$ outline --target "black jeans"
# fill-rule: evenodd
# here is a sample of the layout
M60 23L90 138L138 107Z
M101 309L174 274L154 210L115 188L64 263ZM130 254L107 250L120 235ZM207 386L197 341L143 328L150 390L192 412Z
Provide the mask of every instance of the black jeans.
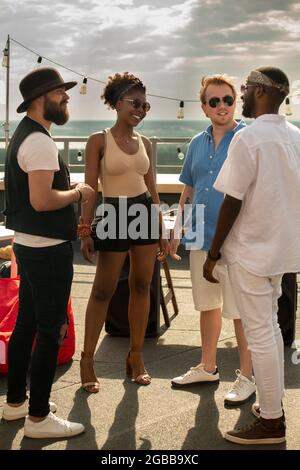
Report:
M73 275L73 250L71 242L67 242L53 246L42 248L32 248L14 243L14 250L16 257L20 276L19 307L17 321L8 346L8 385L7 402L12 403L18 403L26 400L26 378L31 358L29 414L38 417L46 416L49 412L49 399L55 372L62 327L67 321L67 307L70 294ZM31 355L33 343L36 337L34 350Z

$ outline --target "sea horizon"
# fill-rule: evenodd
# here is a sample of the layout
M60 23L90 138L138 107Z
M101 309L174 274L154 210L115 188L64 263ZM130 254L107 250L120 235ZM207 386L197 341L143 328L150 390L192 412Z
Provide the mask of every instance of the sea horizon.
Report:
M210 120L206 119L147 119L135 128L138 132L144 134L148 137L184 137L191 138L198 133L206 129L210 124ZM59 136L88 137L91 133L96 132L111 126L115 123L115 120L89 119L70 119L67 123L62 126L52 125L51 130L51 134L54 136ZM10 120L10 136L12 135L21 119L19 120ZM288 120L293 124L300 128L300 120ZM0 129L0 136L4 138L4 128L3 125ZM246 119L245 122L249 125L254 121ZM237 117L236 120L239 121L242 117Z
M180 172L187 150L188 144L191 138L206 129L211 124L208 119L191 120L183 119L147 119L135 128L137 132L148 137L165 138L182 138L183 142L179 144L168 144L162 143L157 145L157 164L159 173L175 174ZM88 136L103 129L110 127L114 124L115 120L105 120L85 119L81 120L75 119L68 121L65 125L61 126L52 125L51 130L52 137L81 137L88 138ZM69 158L70 164L75 164L78 166L70 168L72 172L84 172L84 156L85 142L71 142L70 147ZM20 120L10 121L10 136L12 135ZM5 154L4 145L0 149L0 164L4 164ZM295 125L300 128L300 121L290 121ZM2 126L0 133L1 137L4 137L4 130ZM254 120L246 120L246 124L250 124ZM59 150L63 148L62 144L58 143ZM235 119L240 121L240 118Z

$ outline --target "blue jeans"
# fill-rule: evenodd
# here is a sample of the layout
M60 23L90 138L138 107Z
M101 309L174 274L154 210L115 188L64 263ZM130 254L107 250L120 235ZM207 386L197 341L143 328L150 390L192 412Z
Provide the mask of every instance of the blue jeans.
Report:
M73 275L73 249L70 241L53 246L41 248L32 248L17 244L13 244L20 276L19 307L17 321L8 346L8 383L7 402L12 403L20 403L26 399L26 377L31 359L30 374L30 389L29 414L38 417L45 417L49 412L49 400L56 367L62 328L67 322L67 307L70 294ZM36 339L34 350L32 353L33 340Z

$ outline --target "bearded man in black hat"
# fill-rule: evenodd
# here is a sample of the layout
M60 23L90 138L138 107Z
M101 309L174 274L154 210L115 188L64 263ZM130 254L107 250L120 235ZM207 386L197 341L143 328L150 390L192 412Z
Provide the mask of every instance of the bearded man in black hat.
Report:
M49 400L56 367L58 351L67 331L67 308L73 275L73 253L71 241L76 239L76 222L73 206L75 202L84 202L95 196L91 186L81 183L71 189L68 169L59 154L56 145L50 135L51 124L63 125L69 119L67 106L69 97L66 91L75 86L77 82L65 82L56 69L45 67L33 71L24 77L20 83L20 90L24 100L16 111L21 113L26 111L26 115L18 126L8 146L5 165L6 227L15 230L14 247L20 276L19 309L17 321L9 343L8 354L8 387L7 400L3 409L3 419L14 420L25 417L24 435L33 438L56 438L73 436L84 432L83 424L68 421L55 416L56 405ZM29 402L26 393L26 377L31 359ZM36 340L33 352L34 338Z

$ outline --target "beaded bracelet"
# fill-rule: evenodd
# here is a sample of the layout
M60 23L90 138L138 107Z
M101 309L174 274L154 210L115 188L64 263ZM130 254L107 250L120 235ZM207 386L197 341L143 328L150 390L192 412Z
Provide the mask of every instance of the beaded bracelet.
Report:
M218 253L217 257L212 256L210 250L208 250L207 256L209 260L213 261L217 261L221 258L221 254L220 252Z
M78 224L77 228L77 232L79 239L83 240L84 239L90 237L91 233L91 225L89 224Z

